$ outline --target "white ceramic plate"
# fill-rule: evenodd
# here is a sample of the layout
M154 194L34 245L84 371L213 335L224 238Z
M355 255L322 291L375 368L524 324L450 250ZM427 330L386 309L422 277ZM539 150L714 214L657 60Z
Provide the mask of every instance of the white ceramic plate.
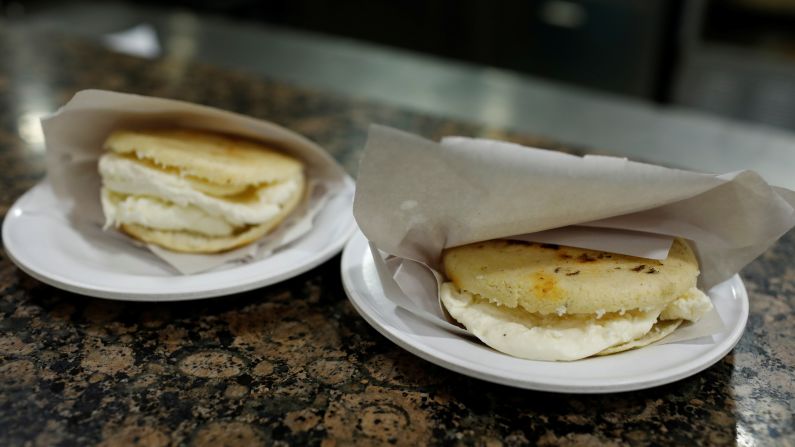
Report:
M2 234L5 249L11 259L23 270L32 276L55 287L90 296L128 301L174 301L213 297L245 291L273 284L305 272L327 260L339 252L356 228L351 211L353 192L353 181L347 182L345 190L330 199L316 217L313 229L301 238L264 259L246 264L228 264L207 272L191 275L178 275L166 264L146 249L135 247L124 236L90 225L76 226L69 222L59 207L49 183L45 180L23 195L9 210L3 223Z
M723 333L712 336L712 340L697 340L687 343L676 343L651 346L614 355L586 359L573 362L546 362L525 360L511 357L493 350L475 339L455 335L396 306L385 297L365 238L358 230L344 250L341 267L344 287L353 305L366 321L387 338L408 351L426 360L456 372L484 380L521 388L568 393L603 393L644 389L676 381L702 371L723 358L738 343L746 324L749 310L747 293L738 275L710 290L709 294L726 327Z

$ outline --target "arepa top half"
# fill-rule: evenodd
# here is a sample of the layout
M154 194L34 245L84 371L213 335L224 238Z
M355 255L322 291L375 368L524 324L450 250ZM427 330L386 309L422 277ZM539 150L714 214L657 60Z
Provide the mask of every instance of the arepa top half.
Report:
M106 149L118 154L133 154L137 159L149 161L162 168L178 170L181 175L191 177L218 185L243 186L277 182L292 178L304 169L299 161L275 151L265 149L263 145L247 140L212 133L180 129L181 130L149 130L142 132L128 130L113 132L105 142Z
M691 248L684 240L675 239L666 260L661 261L576 248L508 240L493 240L448 249L442 254L446 276L462 291L479 296L496 304L513 308L520 307L529 312L544 314L586 314L657 308L671 302L695 286L699 272L696 258Z

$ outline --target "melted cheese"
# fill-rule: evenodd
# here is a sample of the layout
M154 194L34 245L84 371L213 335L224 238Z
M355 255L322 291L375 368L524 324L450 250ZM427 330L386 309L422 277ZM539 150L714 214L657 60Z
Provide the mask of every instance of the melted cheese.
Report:
M127 224L136 224L151 228L172 231L190 231L209 236L229 236L234 233L235 227L223 218L210 215L195 206L179 206L172 203L145 196L126 196L111 192L107 188L102 188L102 204L107 226L114 223Z
M115 154L105 154L100 158L99 169L103 182L102 204L107 226L117 226L123 224L137 224L156 229L169 230L185 230L213 236L226 236L245 226L259 224L273 218L292 197L302 191L303 175L299 174L289 180L275 184L262 186L244 200L211 196L196 189L188 179Z

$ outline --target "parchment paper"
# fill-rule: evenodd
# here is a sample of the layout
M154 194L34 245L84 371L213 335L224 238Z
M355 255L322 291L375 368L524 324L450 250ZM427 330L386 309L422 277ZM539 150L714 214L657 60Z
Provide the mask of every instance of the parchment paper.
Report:
M719 175L666 168L608 156L576 156L491 140L449 137L438 143L383 126L372 126L360 166L353 212L361 231L369 239L381 280L391 292L386 295L399 306L427 320L458 333L465 333L447 316L438 301L438 284L445 279L439 272L442 249L497 238L516 237L533 239L530 234L558 228L565 235L569 226L604 228L614 233L616 240L608 243L596 236L582 246L620 252L632 244L632 238L647 232L660 240L646 247L656 251L674 236L685 238L692 244L700 263L699 287L704 291L731 277L795 225L795 192L770 186L757 174L749 170ZM666 338L665 342L691 340L719 332L722 326L716 312Z
M245 262L264 257L281 247L299 238L311 230L313 218L330 197L340 192L349 179L343 170L327 152L309 140L289 130L270 122L209 107L180 101L98 90L85 90L78 93L62 108L42 121L46 147L47 174L55 193L66 208L70 221L102 226L104 219L99 198L101 179L97 170L97 160L103 154L102 143L112 131L119 128L186 128L222 132L266 142L281 151L304 161L309 182L307 199L274 232L255 243L226 253L214 255L182 254L140 244L130 239L130 249L149 249L181 274L189 274L209 270L229 262Z

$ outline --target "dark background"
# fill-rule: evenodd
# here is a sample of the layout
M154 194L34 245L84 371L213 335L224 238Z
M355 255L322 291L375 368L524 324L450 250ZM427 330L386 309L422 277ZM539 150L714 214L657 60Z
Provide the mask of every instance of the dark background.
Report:
M278 0L265 2L252 0L171 0L163 1L145 0L134 3L149 7L186 9L195 12L361 40L514 71L661 104L673 104L737 119L795 130L795 0L537 0L533 1L419 0L392 1L386 0ZM62 2L34 0L0 1L5 15L34 15Z

